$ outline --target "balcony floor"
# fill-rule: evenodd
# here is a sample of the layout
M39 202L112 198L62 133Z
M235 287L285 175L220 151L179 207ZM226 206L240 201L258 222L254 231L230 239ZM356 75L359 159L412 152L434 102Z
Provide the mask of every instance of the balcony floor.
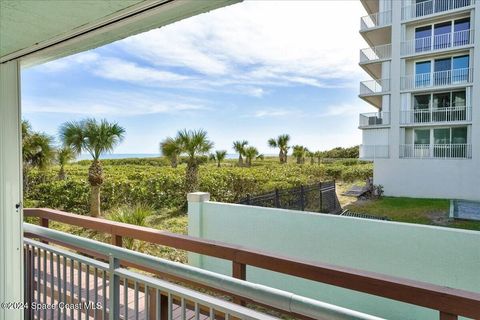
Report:
M95 293L95 279L91 268L87 287L87 273L83 267L80 277L80 283L78 278L79 274L77 267L73 269L73 286L74 290L73 299L70 290L72 283L70 280L71 274L69 265L67 262L66 274L66 278L63 278L63 261L59 263L60 270L58 268L55 258L53 264L53 269L50 268L50 256L46 260L46 270L44 270L44 259L43 254L40 258L40 266L37 266L38 256L35 254L34 260L35 262L33 302L40 303L58 303L58 284L59 280L57 271L60 271L60 291L60 295L64 294L64 286L66 283L67 293L67 301L70 303L79 303L78 294L81 289L81 302L86 302L87 288L88 287L89 301L94 301ZM95 319L94 311L83 309L79 318L78 310L74 310L73 317L69 309L57 310L52 311L47 309L46 315L46 319L58 319L62 318L72 320L75 319ZM137 319L135 312L135 292L134 288L129 287L127 291L128 299L127 319ZM138 319L146 319L146 309L145 296L143 292L138 291ZM98 301L103 304L104 297L103 288L103 280L99 270L97 281L97 289ZM120 285L120 319L125 319L124 292L123 282ZM172 311L173 315L172 319L182 319L182 311L180 305L174 304ZM186 320L195 319L195 310L190 310L187 305L186 312ZM34 311L32 319L45 319L43 311L38 312ZM108 319L108 313L109 293L108 288L105 293L106 305L106 319ZM97 310L97 319L102 319L103 309ZM210 318L207 315L200 314L200 320L206 320ZM54 301L52 301L52 272L53 274L53 289ZM47 287L47 295L43 295L44 285ZM38 286L40 284L40 299L38 300ZM106 282L107 288L109 282L107 278ZM46 282L44 282L44 276L46 276ZM64 318L64 313L66 313L66 317Z

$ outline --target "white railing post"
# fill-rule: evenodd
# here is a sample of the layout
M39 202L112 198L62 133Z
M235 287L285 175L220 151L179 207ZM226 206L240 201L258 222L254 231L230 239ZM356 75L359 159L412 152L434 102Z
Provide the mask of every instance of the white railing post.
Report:
M203 214L204 204L210 200L210 193L204 192L196 192L187 194L188 208L188 235L201 238L203 235ZM201 255L188 252L188 260L189 264L201 268L203 265L203 260Z
M120 306L120 279L118 275L116 275L116 271L120 266L119 260L111 254L109 256L109 268L108 272L109 278L109 320L115 320L120 319L120 312L119 314ZM83 271L79 270L77 271L81 273Z

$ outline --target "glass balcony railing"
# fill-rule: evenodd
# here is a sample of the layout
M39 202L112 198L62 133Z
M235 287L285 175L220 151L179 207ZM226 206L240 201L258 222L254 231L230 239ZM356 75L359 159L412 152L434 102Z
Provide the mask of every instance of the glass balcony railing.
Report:
M387 145L360 145L359 148L359 158L362 159L374 159L385 158L389 158L389 146Z
M380 111L382 112L364 113L360 114L359 119L359 127L372 127L388 125L390 124L390 112L384 112Z
M392 20L392 13L389 9L389 11L378 12L376 13L361 17L360 22L360 31L365 31L372 28L381 27L386 26L391 24Z
M391 44L386 44L384 45L383 45L372 47L365 48L360 50L360 63L368 63L383 60L390 59L391 57Z
M362 81L360 84L360 94L361 96L377 94L386 92L390 91L390 79L374 79L376 80L372 80Z

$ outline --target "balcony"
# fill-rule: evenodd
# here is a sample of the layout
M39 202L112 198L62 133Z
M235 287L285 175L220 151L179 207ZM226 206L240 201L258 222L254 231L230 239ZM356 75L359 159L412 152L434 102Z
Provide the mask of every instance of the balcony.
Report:
M417 55L437 51L445 51L451 49L455 49L474 44L474 29L469 30L464 30L440 35L436 35L432 37L427 37L409 40L401 42L401 56Z
M458 69L441 71L430 73L426 73L414 75L403 76L401 79L401 90L409 90L442 87L446 87L467 84L472 83L473 79L473 68L464 68Z
M360 22L360 32L365 31L369 29L387 26L391 24L391 21L392 13L389 9L389 11L378 12L368 15L361 17Z
M381 62L391 59L391 44L385 44L377 46L365 48L360 50L360 66L373 78L380 78L382 75L382 66Z
M373 113L366 113L360 114L359 119L359 128L365 128L387 126L390 124L390 112L375 112Z
M368 13L374 13L379 11L379 1L381 0L360 0L363 6Z
M471 107L461 106L455 106L457 107L437 108L427 108L423 109L407 110L401 111L401 124L415 124L438 123L445 123L460 122L471 121Z
M370 159L370 160L382 158L389 158L389 145L360 145L359 151L360 153L359 158L367 160Z
M360 50L360 62L361 64L366 63L371 63L386 60L391 59L391 44L386 44L384 45L376 46L372 48L371 47L365 48Z
M390 79L377 79L375 80L370 80L362 81L360 84L360 96L365 96L378 94L382 94L387 92L390 91Z
M480 317L480 294L419 281L332 265L292 258L209 239L175 234L168 232L48 209L25 209L25 216L35 219L43 226L24 223L25 301L31 303L82 303L101 307L88 309L26 310L26 319L85 318L108 319L258 319L273 320L282 315L292 318L381 320L381 318L251 282L250 278L271 280L284 278L284 284L290 287L296 280L316 292L326 284L356 291L355 296L364 293L367 299L378 299L380 304L389 299L411 304L440 311L432 312L442 319L447 315L456 320L458 315L474 318ZM356 248L342 235L354 225L359 235L369 235L367 243L374 239L371 251L378 255L378 241L385 235L378 228L388 228L394 248L398 242L401 249L394 255L411 256L417 251L410 251L410 242L427 233L424 226L368 221L359 222L352 218L332 219L331 215L316 215L288 210L226 204L208 201L201 207L189 206L189 217L192 213L204 226L215 213L244 216L253 210L257 213L247 222L257 224L255 217L272 217L272 211L281 216L288 216L291 222L308 219L309 224L324 225L335 234L341 233L335 243L344 242L349 245L334 246L348 254ZM199 253L203 262L211 268L213 263L226 263L223 274L167 260L123 248L122 237L135 239L191 252L192 262ZM50 229L51 221L63 223L111 235L112 245ZM452 232L439 230L431 236L443 243L451 243ZM459 252L453 244L444 248L447 259L454 259ZM267 315L258 310L244 307L246 300L250 307L261 305L261 310L276 309L275 316ZM467 237L472 243L477 240L465 232L459 232L454 239L458 240ZM200 209L206 216L196 217ZM404 259L407 265L417 262ZM337 237L327 234L325 238L332 239ZM437 269L437 263L433 261L432 268ZM424 250L431 252L427 244ZM387 251L385 260L390 261ZM277 224L282 218L271 222ZM444 299L436 299L440 294Z
M360 33L371 47L376 46L387 43L391 43L391 29L384 29L391 26L392 11L382 11L384 12L379 12L365 16L360 18Z
M360 85L360 90L359 97L376 107L381 109L382 103L382 95L390 91L390 79L378 79L374 80L361 81Z
M417 3L412 5L402 7L402 20L408 20L422 17L426 17L437 14L469 7L475 5L475 0L431 0Z
M400 146L400 157L403 158L428 159L468 159L472 157L472 148L471 144L404 144Z

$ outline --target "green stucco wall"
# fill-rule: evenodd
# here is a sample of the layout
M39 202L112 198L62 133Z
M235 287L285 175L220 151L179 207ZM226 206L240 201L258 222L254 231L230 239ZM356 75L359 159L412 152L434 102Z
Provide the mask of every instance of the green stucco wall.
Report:
M236 244L306 260L326 263L397 276L472 291L480 292L480 232L411 224L379 221L278 209L264 208L211 202L195 203L189 202L189 235ZM390 319L438 319L438 312L415 306L289 276L248 267L246 276L249 281L260 283L359 311ZM231 263L226 261L192 254L188 257L191 264L209 270L231 275Z

